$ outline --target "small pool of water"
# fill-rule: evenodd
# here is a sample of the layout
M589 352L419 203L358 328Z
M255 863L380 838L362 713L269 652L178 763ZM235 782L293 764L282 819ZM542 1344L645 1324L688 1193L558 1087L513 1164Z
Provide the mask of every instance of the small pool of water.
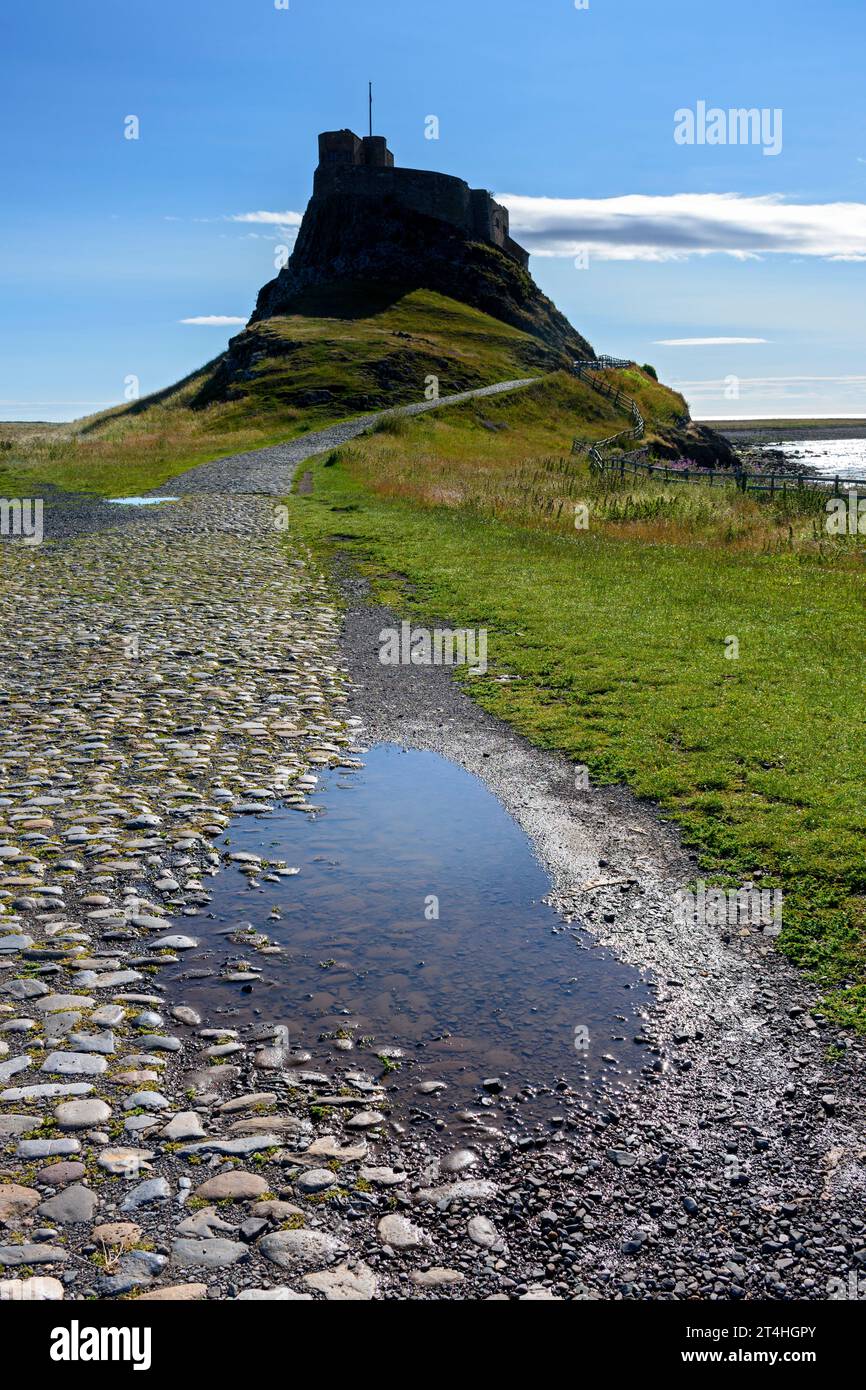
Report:
M300 869L297 875L252 883L234 862L207 883L213 901L197 918L176 920L175 929L189 931L201 942L169 974L172 998L203 1008L210 1020L232 1028L267 1022L286 1026L290 1048L313 1054L306 1065L338 1080L348 1069L383 1076L382 1050L401 1049L398 1069L385 1072L392 1097L405 1110L420 1105L436 1119L478 1103L484 1079L500 1077L510 1094L527 1084L545 1090L520 1106L527 1116L549 1117L562 1107L555 1089L560 1078L586 1098L603 1099L648 1060L646 1049L633 1042L653 993L637 972L617 961L542 901L551 885L523 832L479 779L437 754L382 745L363 754L364 770L325 772L315 796L317 815L279 808L269 815L237 817L222 853L248 852ZM243 946L226 932L248 922L282 948L282 955L268 955ZM225 981L226 965L243 960L263 974L253 985ZM445 1081L448 1089L435 1095L418 1095L424 1080ZM341 1050L335 1034L352 1043L352 1050Z
M174 502L180 499L176 497L170 496L161 496L157 497L128 497L107 499L112 505L137 506L147 506L160 504L166 502Z

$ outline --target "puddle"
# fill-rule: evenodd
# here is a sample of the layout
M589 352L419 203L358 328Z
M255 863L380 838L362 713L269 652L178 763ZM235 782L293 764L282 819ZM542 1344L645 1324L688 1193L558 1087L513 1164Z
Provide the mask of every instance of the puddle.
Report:
M167 973L171 998L202 1008L214 1023L230 1027L285 1025L291 1050L312 1054L303 1067L326 1072L337 1086L347 1070L382 1077L381 1053L400 1048L399 1066L385 1072L396 1116L417 1107L448 1126L448 1116L480 1101L485 1078L500 1077L509 1096L525 1085L541 1089L520 1104L523 1119L545 1120L563 1112L555 1087L563 1079L587 1102L602 1102L648 1060L646 1050L633 1042L653 993L637 971L617 961L542 901L551 886L522 831L477 778L435 754L380 745L363 755L364 770L326 772L320 777L315 816L283 808L234 820L223 853L247 852L300 869L296 875L253 885L234 862L206 881L213 900L198 918L176 920L177 930L191 930L201 944ZM283 954L262 954L225 933L246 923L267 935ZM241 960L263 974L254 984L228 983L219 972ZM442 1079L449 1089L435 1095L419 1095L419 1083ZM338 1035L353 1041L352 1050L339 1050ZM267 1088L267 1072L258 1072L262 1090Z
M144 506L155 505L167 502L174 502L180 500L176 497L170 496L158 497L135 497L115 498L107 499L108 502L115 505L134 506Z

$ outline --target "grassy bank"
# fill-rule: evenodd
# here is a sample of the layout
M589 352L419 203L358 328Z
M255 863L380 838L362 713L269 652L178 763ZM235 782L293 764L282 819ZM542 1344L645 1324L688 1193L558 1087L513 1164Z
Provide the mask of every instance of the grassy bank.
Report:
M341 295L338 308L318 299L306 312L261 322L237 336L230 351L166 390L69 425L0 424L0 495L34 496L42 484L111 496L130 496L162 485L178 473L212 459L281 442L353 416L424 399L429 379L435 377L442 395L552 370L555 355L532 337L471 308L431 292L418 291L386 301Z
M322 555L348 550L381 599L409 617L488 629L490 672L469 682L474 698L542 746L562 749L599 781L623 781L676 819L706 872L783 887L785 900L781 948L822 980L829 1014L866 1030L866 952L863 775L864 584L861 539L828 541L814 497L765 504L731 490L633 482L620 489L551 452L549 400L519 425L505 399L437 414L371 437L314 464L312 493L292 499L293 524ZM589 529L575 530L574 505L588 499ZM521 679L504 684L494 678L504 672Z

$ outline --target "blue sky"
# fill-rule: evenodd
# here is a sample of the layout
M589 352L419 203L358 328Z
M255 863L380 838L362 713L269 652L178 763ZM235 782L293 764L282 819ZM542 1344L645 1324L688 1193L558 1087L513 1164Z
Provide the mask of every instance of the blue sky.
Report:
M508 199L514 234L531 249L534 277L597 349L655 363L663 380L684 385L696 415L865 414L866 109L862 75L866 14L862 0L830 0L819 8L802 0L730 0L724 5L623 0L477 0L287 0L152 0L134 7L111 0L20 0L1 20L5 78L0 87L0 301L0 419L69 419L123 398L125 378L136 376L143 394L168 384L219 353L238 325L183 323L200 317L246 318L311 190L318 130L365 126L367 78L376 84L376 132L386 134L399 164L451 171ZM699 101L724 113L736 107L781 112L781 150L771 155L759 144L676 143L677 111L697 111ZM138 140L124 139L124 120L132 114L141 122ZM425 119L439 118L439 140L425 139Z

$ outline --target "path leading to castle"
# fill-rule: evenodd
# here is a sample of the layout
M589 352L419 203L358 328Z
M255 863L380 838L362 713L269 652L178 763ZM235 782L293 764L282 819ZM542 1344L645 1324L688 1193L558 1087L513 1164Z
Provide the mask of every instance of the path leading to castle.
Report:
M283 447L208 465L170 486L182 500L129 517L91 515L83 535L71 520L60 543L2 549L0 720L0 1298L340 1299L847 1298L865 1251L863 1047L812 1016L816 993L760 936L676 927L671 898L688 865L671 829L619 789L576 798L567 763L529 746L464 700L440 668L382 668L375 660L375 633L393 616L368 610L357 585L344 635L330 587L297 540L275 529L273 498L285 494L293 465L366 427L358 420ZM436 749L484 777L532 837L565 914L586 916L599 940L658 979L658 1006L640 1032L647 1061L615 1104L594 1112L538 1063L471 1107L461 1147L392 1110L387 1068L377 1072L337 1044L327 1070L308 1072L303 1039L287 1040L263 1013L259 1027L234 1027L231 1016L206 1017L164 984L166 971L196 954L217 875L232 864L231 826L241 807L309 803L315 772L330 767L355 777L366 738ZM202 966L240 987L266 978L273 941L239 929ZM547 1127L522 1123L523 1100L546 1086L555 1117ZM244 872L265 890L292 867L248 856ZM826 1052L841 1048L831 1084Z
M525 378L506 381L482 388L398 407L349 420L280 445L228 457L200 466L180 475L159 491L180 494L204 492L249 493L283 496L287 493L298 464L326 451L339 447L371 429L383 419L396 416L410 417L468 400L520 389L531 385L538 378Z

